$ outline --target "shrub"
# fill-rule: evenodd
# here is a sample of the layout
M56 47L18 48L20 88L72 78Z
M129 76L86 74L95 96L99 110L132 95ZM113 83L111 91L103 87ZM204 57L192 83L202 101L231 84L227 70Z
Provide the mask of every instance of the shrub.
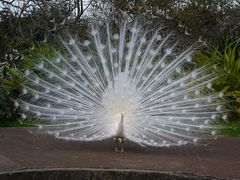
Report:
M0 122L7 121L12 121L17 120L18 117L16 109L15 110L13 100L12 98L17 96L19 93L19 89L21 82L21 80L17 70L9 67L7 66L5 66L1 68L0 87L0 100L1 98L0 105Z
M227 37L221 40L220 40L218 45L210 48L209 52L205 54L201 54L195 57L195 61L200 65L208 65L213 68L213 70L219 73L219 77L216 81L213 88L217 91L224 91L225 95L229 102L227 105L230 111L229 116L230 114L231 120L240 120L240 38L236 37Z
M21 92L21 86L25 81L24 77L23 79L23 74L26 69L33 69L34 65L41 55L43 55L47 57L52 56L54 55L53 51L49 46L45 44L46 45L39 45L33 50L26 52L25 55L20 55L17 50L11 51L13 53L11 53L5 57L6 61L0 65L0 71L0 122L0 126L8 126L8 124L11 124L15 122L19 119L18 110L14 105L14 100L18 98Z

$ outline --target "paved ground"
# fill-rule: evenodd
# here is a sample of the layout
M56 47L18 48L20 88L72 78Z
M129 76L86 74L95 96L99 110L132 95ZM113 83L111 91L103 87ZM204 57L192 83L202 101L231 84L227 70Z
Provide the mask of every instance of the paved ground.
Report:
M231 179L240 179L240 138L221 137L216 140L211 141L210 145L204 146L188 146L169 148L144 148L130 142L127 142L127 152L123 154L115 153L113 151L113 143L110 139L102 142L94 142L88 143L84 142L66 141L60 140L48 135L37 133L34 129L16 128L0 128L0 172L24 169L55 168L92 168L131 169L150 170L192 173L197 175L210 176Z

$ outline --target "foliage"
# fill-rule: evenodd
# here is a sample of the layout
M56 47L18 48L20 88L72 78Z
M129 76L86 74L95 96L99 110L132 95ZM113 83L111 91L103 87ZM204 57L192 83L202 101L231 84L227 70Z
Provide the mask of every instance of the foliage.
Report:
M14 107L12 97L14 97L18 95L19 93L19 89L22 81L16 69L10 68L6 66L5 65L2 69L2 77L0 77L0 100L1 98L0 105L0 122L4 121L15 120L18 118L16 110Z
M222 124L224 128L221 129L221 134L227 136L240 136L240 122L238 121L231 121L227 122L222 122L221 126Z
M44 0L35 1L31 0L26 1L20 0L12 0L11 2L2 0L4 1L0 1L0 61L5 62L6 55L11 53L12 49L15 49L21 53L30 49L34 48L34 44L42 42L53 41L60 35L69 31L77 29L83 29L82 25L85 21L81 17L89 4L85 7L82 0L72 0L66 1L62 0L58 1L52 0L48 1Z
M214 42L226 32L239 32L240 24L240 6L239 1L229 0L211 0L207 1L203 0L191 1L173 0L150 0L146 1L126 0L117 1L111 0L95 0L93 3L93 9L91 17L94 20L99 21L107 19L113 23L120 23L122 18L131 22L138 21L141 25L146 24L147 27L158 27L165 23L169 29L176 31L176 26L178 26L180 31L187 34L189 38L189 41L196 41L200 35L203 40L207 39L208 42Z
M231 120L240 120L240 38L236 37L227 37L220 40L218 45L216 47L212 47L207 54L202 54L196 57L195 56L195 61L200 65L208 65L213 68L213 71L216 71L220 76L216 81L213 88L217 91L221 91L225 92L225 95L229 102L228 105L229 107Z
M34 127L39 125L48 124L48 121L43 119L40 119L36 121L36 120L27 119L23 121L19 121L18 119L12 120L14 119L10 120L5 120L7 119L0 121L0 128L3 127Z
M33 69L35 64L41 56L51 57L55 56L53 51L48 45L44 44L36 45L36 46L37 47L30 51L25 52L24 56L21 57L21 61L14 66L8 63L4 63L0 69L0 100L1 98L0 105L0 126L6 126L19 124L17 121L19 117L18 113L18 109L14 106L14 99L17 99L18 97L21 93L21 86L25 81L24 77L23 79L23 74L26 69ZM7 62L9 62L8 58L9 60L10 55L5 58L7 58Z

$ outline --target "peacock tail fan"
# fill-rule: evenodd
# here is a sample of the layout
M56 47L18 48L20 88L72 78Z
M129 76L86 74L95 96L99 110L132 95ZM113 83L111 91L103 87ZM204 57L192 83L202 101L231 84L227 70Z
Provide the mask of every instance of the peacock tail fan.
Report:
M26 83L22 85L22 94L15 102L15 106L20 106L22 119L28 118L35 119L46 119L48 123L39 127L61 139L85 141L91 141L102 140L117 135L120 125L122 120L122 133L128 140L133 141L141 145L156 146L173 146L199 142L199 140L215 136L220 126L214 122L220 119L227 119L222 92L215 92L212 88L212 82L219 76L214 72L210 71L208 67L192 68L192 57L198 48L197 43L183 50L180 40L172 33L166 33L163 27L155 31L144 30L136 23L131 26L124 22L119 27L118 33L114 33L107 23L102 28L93 25L89 32L89 38L81 41L69 35L68 41L62 40L62 45L67 55L63 55L59 50L55 48L55 58L48 58L43 56L37 62L34 69L25 70Z

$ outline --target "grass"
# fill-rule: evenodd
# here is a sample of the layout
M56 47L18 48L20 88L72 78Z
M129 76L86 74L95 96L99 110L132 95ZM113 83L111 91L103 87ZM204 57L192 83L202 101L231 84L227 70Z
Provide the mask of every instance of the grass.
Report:
M34 120L28 119L26 120L25 120L21 122L22 121L12 120L13 121L9 120L5 120L7 121L1 120L0 121L0 127L35 127L36 125L43 124L47 124L47 121L45 120Z
M221 126L222 125L225 127L220 130L220 134L226 136L240 136L240 121L238 120L239 121L235 120L237 121L223 122L221 122Z

